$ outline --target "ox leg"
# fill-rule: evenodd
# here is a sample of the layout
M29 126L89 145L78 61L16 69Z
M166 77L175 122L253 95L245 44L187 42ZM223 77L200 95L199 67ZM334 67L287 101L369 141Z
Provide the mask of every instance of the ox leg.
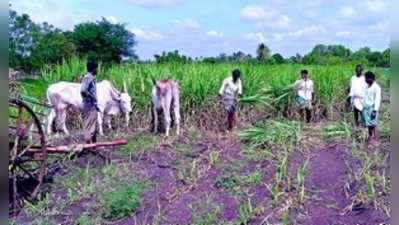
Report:
M125 122L126 124L125 125L126 129L129 128L129 123L130 117L129 113L126 113L125 116Z
M157 110L155 106L152 106L153 123L153 133L157 133L158 131L158 114Z
M66 110L62 110L59 115L60 115L60 121L62 125L62 131L63 131L65 135L69 135L69 131L67 130L66 123Z
M102 136L103 136L103 114L100 112L98 112L97 119L98 127L99 135Z
M165 123L165 135L168 136L169 136L169 132L171 123L170 106L170 105L166 104L168 105L164 105L163 109L164 113Z
M55 110L53 109L51 109L49 114L48 117L47 130L47 134L50 135L51 135L53 130L52 127L52 126L54 122L54 120L56 116Z
M112 128L111 123L111 115L110 117L109 115L105 117L106 123L109 130L113 129Z
M176 132L177 135L181 134L180 133L180 114L179 99L177 98L173 101L174 103L173 108L175 120Z

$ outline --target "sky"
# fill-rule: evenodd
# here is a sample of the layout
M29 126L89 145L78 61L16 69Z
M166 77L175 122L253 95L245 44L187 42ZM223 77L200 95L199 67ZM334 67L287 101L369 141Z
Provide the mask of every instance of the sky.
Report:
M368 45L373 50L384 50L390 46L390 25L389 0L273 0L266 1L252 0L243 1L239 0L116 0L108 1L96 0L11 0L11 7L19 13L28 13L34 22L42 22L46 21L64 30L72 30L74 25L83 22L100 20L103 16L113 23L126 23L126 28L135 33L137 41L136 52L141 59L151 59L154 54L159 54L163 51L171 51L176 50L185 55L196 57L216 56L222 53L231 54L237 51L241 51L255 56L257 44L263 42L269 47L272 53L281 53L285 58L299 53L303 55L310 51L316 44L341 44L354 50Z

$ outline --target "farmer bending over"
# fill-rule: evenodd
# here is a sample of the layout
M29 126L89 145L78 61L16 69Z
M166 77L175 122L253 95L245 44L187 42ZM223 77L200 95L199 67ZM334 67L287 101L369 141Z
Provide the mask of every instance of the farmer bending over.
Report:
M227 114L228 122L228 130L232 130L235 125L236 113L238 106L238 96L242 94L242 88L240 78L240 69L236 69L232 71L232 76L230 76L224 79L221 87L219 91L219 97L222 101L225 110Z
M83 109L84 131L84 137L86 142L88 143L92 142L96 142L97 130L96 126L97 122L97 110L98 112L97 101L96 88L95 77L97 73L98 64L94 61L87 61L87 73L81 80L81 94L83 101Z
M355 70L355 75L353 75L350 82L350 86L349 99L350 105L353 110L355 123L356 126L359 126L359 114L360 116L363 109L363 101L366 84L364 75L362 74L362 70L363 70L361 65L356 65Z
M299 113L301 118L303 118L304 111L305 109L306 115L306 122L309 123L311 119L312 99L314 94L313 81L309 79L309 75L307 70L302 70L300 73L301 79L296 81L293 86L294 86L294 88L297 92L297 96L296 101L299 108Z
M375 74L369 71L365 73L365 79L367 84L364 92L363 107L362 115L363 117L364 125L368 127L369 135L369 141L373 140L377 135L378 130L377 129L378 119L377 121L378 115L378 111L380 107L381 101L381 89L375 80Z

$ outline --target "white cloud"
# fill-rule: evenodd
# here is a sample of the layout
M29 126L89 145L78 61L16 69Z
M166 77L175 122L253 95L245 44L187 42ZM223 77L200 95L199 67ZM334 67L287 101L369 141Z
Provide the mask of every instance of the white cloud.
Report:
M260 6L256 5L248 5L244 7L243 7L240 12L240 17L245 20L251 21L255 21L264 19L270 16L266 11L266 9Z
M291 24L292 21L291 18L285 15L283 15L281 16L272 18L272 19L265 21L263 21L256 23L256 27L260 29L265 28L289 28Z
M63 1L54 0L38 1L34 1L12 0L12 8L20 14L24 13L28 14L33 21L37 23L47 22L59 28L69 30L73 29L75 24L87 21L92 21L99 20L101 17L92 14L87 11L80 9L75 9L71 10Z
M388 20L382 20L384 21L380 21L375 24L374 24L370 26L369 27L370 31L377 32L384 32L388 30L390 24Z
M256 33L250 33L246 34L245 38L246 37L249 40L254 41L258 43L265 43L266 41L266 39L263 33L259 32L254 32Z
M273 36L273 38L277 41L279 41L283 39L283 34L278 33L274 33Z
M118 19L116 17L112 16L109 16L105 17L108 21L114 24L118 23Z
M312 36L320 35L321 33L325 32L325 28L321 26L313 25L312 26L306 27L302 29L298 30L294 32L290 32L289 31L288 36L299 38L299 37Z
M195 20L188 18L187 19L179 20L175 20L175 24L176 24L181 27L188 29L198 29L200 27L199 23Z
M366 9L370 12L379 14L384 13L388 10L388 2L383 0L366 0L365 3Z
M209 30L209 31L205 33L209 36L218 37L222 37L223 36L223 32L219 32L215 30Z
M340 31L336 33L336 36L339 37L346 38L351 36L353 34L349 31Z
M131 3L142 7L149 8L158 8L174 6L178 5L184 1L182 0L127 0Z
M156 41L161 40L163 39L163 35L157 32L151 31L147 31L140 28L133 28L129 30L138 37L139 40L152 41Z
M356 14L355 9L351 6L345 6L341 8L339 13L340 13L341 16L348 18L352 18L356 16Z

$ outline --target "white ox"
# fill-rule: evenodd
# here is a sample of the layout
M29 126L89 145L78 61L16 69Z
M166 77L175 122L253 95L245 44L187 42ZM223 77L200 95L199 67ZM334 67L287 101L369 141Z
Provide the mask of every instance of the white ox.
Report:
M180 115L179 94L179 90L177 84L172 80L167 79L165 80L157 81L153 80L152 97L152 113L154 121L154 131L156 134L158 127L158 112L162 110L164 115L165 121L165 135L168 136L171 123L171 114L170 109L173 108L175 124L176 126L176 134L179 135L180 131Z
M59 82L49 86L47 90L47 98L52 106L52 108L48 116L47 131L48 135L52 133L52 126L55 119L60 126L63 132L68 135L69 133L66 127L65 121L66 117L66 111L69 106L81 111L83 108L82 98L80 92L81 84L68 82ZM127 92L126 84L124 82L124 93L119 92L109 81L104 80L96 84L97 92L97 103L99 110L97 119L99 131L99 135L103 135L103 130L102 126L104 117L109 128L111 128L110 116L119 114L121 112L125 114L125 124L127 128L129 121L129 114L132 110L131 102L131 98Z

